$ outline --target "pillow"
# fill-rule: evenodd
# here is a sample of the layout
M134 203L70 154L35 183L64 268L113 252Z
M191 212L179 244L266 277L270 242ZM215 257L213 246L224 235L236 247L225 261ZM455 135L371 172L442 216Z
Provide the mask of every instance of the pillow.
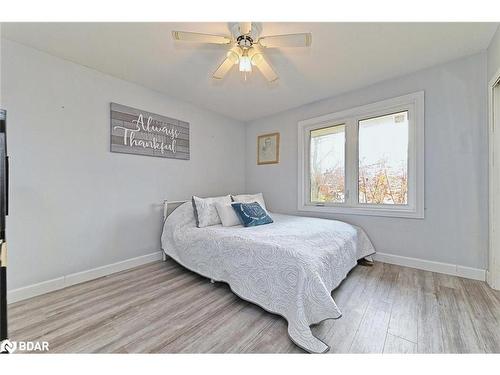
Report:
M202 198L195 196L192 197L192 203L197 226L200 228L218 224L221 224L221 220L219 216L215 207L215 202L219 202L229 204L231 203L231 199L230 194L226 196L216 197Z
M239 217L236 213L231 205L231 203L227 204L228 203L215 202L215 206L218 214L224 227L228 227L242 224Z
M273 223L273 221L266 211L262 208L260 204L256 202L250 203L233 203L231 204L236 213L245 227L256 226L266 224Z
M259 194L243 194L234 196L230 196L234 202L243 203L250 203L255 202L259 203L262 208L267 211L263 195L262 193L257 193Z

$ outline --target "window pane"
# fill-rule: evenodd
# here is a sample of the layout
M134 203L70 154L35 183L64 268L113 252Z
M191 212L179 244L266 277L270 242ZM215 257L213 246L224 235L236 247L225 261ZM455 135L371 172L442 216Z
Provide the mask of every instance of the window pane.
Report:
M370 204L407 204L408 186L408 111L359 121L359 202Z
M345 125L338 125L310 131L310 196L311 202L326 202L339 203L344 202L345 196Z

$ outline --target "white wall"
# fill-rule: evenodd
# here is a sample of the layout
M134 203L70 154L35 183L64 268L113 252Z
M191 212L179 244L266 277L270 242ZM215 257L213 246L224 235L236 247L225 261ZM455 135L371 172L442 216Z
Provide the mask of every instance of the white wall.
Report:
M499 27L493 37L488 48L487 53L488 59L487 63L488 67L488 83L492 78L498 78L493 76L500 70L500 27Z
M163 199L187 199L193 194L212 195L244 191L244 129L243 124L134 84L123 81L2 39L2 106L8 110L8 145L10 157L10 214L7 222L9 246L9 290L76 272L150 253L160 250L161 204ZM112 101L187 121L191 124L191 160L186 161L113 153L109 152L109 105Z
M297 121L421 90L425 90L425 220L376 217L350 215L316 215L331 218L336 218L359 225L365 229L379 251L398 255L485 269L487 264L488 212L487 191L488 185L487 174L488 164L486 78L486 54L482 53L399 78L390 80L356 91L304 106L249 123L246 130L247 139L246 158L246 187L248 192L262 191L272 211L297 214ZM256 138L259 134L276 131L281 133L280 164L256 166Z

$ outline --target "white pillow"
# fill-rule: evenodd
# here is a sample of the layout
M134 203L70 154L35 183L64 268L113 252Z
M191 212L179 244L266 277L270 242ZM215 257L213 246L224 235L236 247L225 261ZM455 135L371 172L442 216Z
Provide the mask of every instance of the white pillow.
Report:
M200 228L218 224L221 224L221 220L219 216L215 207L215 203L218 202L229 204L231 203L231 199L230 194L226 196L202 198L195 196L192 197L192 201L197 227Z
M233 201L239 203L248 203L257 202L266 212L267 210L262 192L257 194L244 194L233 196L232 197Z
M226 203L216 202L215 205L216 209L224 227L228 227L237 225L241 225L241 222L238 216L235 211L231 205L231 203L227 204Z

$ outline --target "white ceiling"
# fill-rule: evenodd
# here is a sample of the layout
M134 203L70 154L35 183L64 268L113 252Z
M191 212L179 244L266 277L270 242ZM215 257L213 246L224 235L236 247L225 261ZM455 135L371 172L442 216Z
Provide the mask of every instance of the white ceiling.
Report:
M227 46L208 45L174 42L171 37L171 30L193 31L229 35L228 23L3 23L1 36L114 76L131 81L239 120L247 121L275 113L437 64L485 50L499 24L493 23L262 23L262 35L308 32L313 32L312 48L294 48L266 50L267 58L280 76L280 81L269 85L258 72L253 72L246 83L237 69L233 69L223 81L213 81L210 76L224 57Z

